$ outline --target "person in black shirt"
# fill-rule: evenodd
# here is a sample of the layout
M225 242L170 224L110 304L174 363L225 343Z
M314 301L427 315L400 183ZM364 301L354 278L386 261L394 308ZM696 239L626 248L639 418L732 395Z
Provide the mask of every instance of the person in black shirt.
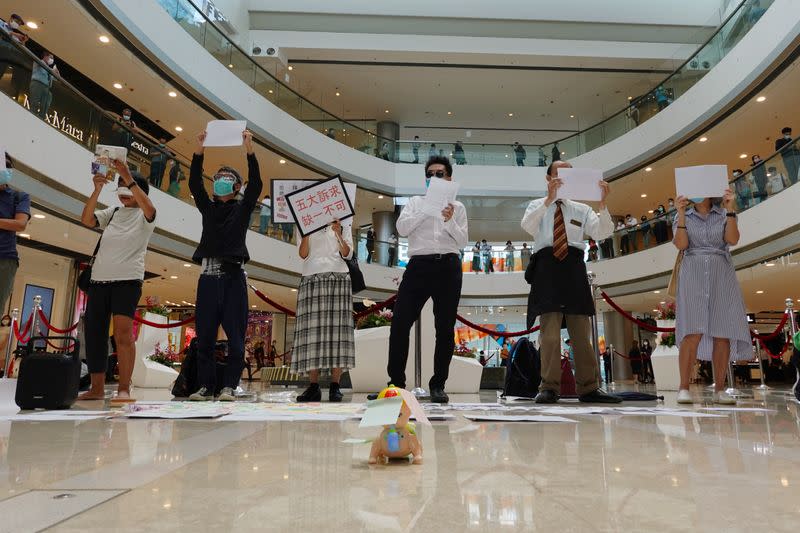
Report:
M790 186L794 184L798 181L798 172L800 168L800 151L797 146L792 141L792 127L784 127L781 132L783 136L775 140L775 152L780 151L783 161L785 165Z
M190 396L190 401L212 401L216 388L216 366L214 358L214 348L219 327L222 326L228 339L228 356L221 390L217 399L221 401L235 401L234 391L238 385L244 363L244 344L248 314L247 280L242 266L250 259L246 244L246 235L251 214L260 198L262 186L258 162L253 151L252 134L247 130L242 133L248 164L248 183L241 200L237 199L237 194L242 188L242 178L234 168L221 167L214 176L213 201L209 197L202 180L205 132L200 133L190 169L189 188L202 218L202 233L200 242L192 258L202 266L197 288L196 311L196 325L198 344L198 383L201 388Z

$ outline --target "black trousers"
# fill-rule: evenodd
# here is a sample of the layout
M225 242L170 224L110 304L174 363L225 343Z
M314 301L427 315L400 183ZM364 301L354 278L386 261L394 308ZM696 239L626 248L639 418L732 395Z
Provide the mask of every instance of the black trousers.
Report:
M449 374L449 366L455 346L454 328L462 284L462 276L461 265L458 254L447 254L440 256L415 256L409 262L399 288L390 330L388 372L391 384L402 388L406 386L405 370L408 356L410 330L428 299L432 299L436 336L434 358L434 371L429 383L430 389L443 388Z
M243 270L237 269L219 276L201 275L198 282L196 308L196 324L198 356L198 384L212 392L216 390L216 367L214 352L219 326L222 326L228 338L228 353L222 387L230 387L234 389L238 386L244 365L244 345L248 314L248 300L246 278Z
M142 280L125 280L108 283L90 283L87 293L87 304L84 319L84 336L86 348L86 357L89 373L106 373L109 353L109 333L112 317L118 315L133 318L135 314L137 304L142 294Z

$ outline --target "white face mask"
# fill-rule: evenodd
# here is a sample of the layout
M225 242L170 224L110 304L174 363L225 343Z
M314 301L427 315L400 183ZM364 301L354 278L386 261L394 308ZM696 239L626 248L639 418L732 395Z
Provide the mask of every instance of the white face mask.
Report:
M48 66L53 66L54 62L54 58L50 57L45 61Z
M19 29L19 25L16 21L12 21L9 23L9 27L14 30L15 30Z
M788 140L791 140L791 134L784 134L784 138Z
M131 190L127 187L118 187L116 192L117 192L118 197L123 198L123 197L132 198L133 194Z
M131 115L123 115L123 119L126 121L130 121L131 119Z

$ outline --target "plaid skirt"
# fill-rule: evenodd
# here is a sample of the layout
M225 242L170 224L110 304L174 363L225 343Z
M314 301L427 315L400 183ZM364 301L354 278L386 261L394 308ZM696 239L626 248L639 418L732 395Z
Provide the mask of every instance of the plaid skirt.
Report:
M352 313L352 288L349 273L335 273L329 272L302 277L298 295L296 322L292 352L291 371L297 374L306 374L312 370L318 370L324 374L329 374L331 369L336 368L346 370L355 367L354 323Z

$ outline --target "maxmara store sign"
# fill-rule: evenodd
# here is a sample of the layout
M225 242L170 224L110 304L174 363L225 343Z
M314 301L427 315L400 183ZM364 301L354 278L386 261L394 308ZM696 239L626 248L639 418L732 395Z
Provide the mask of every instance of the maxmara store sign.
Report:
M79 141L83 142L85 138L85 131L75 126L67 115L59 114L57 110L54 110L45 116L45 120L48 124ZM24 97L24 107L28 110L30 110L30 106L27 93Z

